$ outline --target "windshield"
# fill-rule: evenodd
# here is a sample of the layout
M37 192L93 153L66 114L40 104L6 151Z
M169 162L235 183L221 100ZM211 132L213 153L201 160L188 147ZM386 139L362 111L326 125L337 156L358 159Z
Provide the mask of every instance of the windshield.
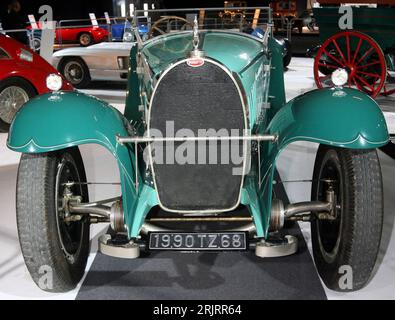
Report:
M137 41L141 43L155 37L171 33L175 33L193 31L194 27L198 27L199 31L206 30L231 30L234 32L240 32L249 34L263 39L267 38L270 29L272 18L270 7L252 7L238 6L246 4L243 2L234 2L235 6L228 5L222 8L206 8L184 9L137 10L134 12L133 21ZM144 37L142 34L141 25L147 25L147 19L149 19L149 27L144 32Z

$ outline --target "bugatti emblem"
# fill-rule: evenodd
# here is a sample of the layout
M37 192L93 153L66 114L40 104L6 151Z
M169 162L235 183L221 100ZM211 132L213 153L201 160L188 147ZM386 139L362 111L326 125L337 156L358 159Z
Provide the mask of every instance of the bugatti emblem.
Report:
M188 59L186 63L187 63L188 66L193 67L200 67L204 65L204 59L200 58L191 58L193 59Z

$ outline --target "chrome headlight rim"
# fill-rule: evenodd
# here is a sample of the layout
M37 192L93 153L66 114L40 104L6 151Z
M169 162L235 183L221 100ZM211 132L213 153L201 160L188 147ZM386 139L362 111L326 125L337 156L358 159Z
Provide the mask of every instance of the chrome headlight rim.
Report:
M46 79L46 87L50 90L54 92L60 91L63 85L63 81L62 77L58 74L54 73L52 73L48 75Z

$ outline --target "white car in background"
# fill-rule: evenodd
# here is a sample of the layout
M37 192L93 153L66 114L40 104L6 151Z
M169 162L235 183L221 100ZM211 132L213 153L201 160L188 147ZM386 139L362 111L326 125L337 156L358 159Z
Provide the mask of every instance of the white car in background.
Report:
M97 80L118 81L126 81L127 79L129 64L129 57L131 48L135 45L135 42L103 42L87 47L77 47L60 50L54 53L52 63L55 68L76 88L85 88L89 85L91 81Z

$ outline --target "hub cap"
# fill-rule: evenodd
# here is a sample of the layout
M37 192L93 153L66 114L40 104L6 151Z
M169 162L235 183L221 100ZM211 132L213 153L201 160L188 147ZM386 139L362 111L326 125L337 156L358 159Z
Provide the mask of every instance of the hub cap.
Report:
M322 220L316 219L313 223L317 223L318 237L318 241L325 260L329 263L333 262L339 249L341 230L342 226L343 190L341 169L339 160L337 155L334 151L327 154L323 167L321 169L319 180L318 194L317 201L326 201L326 192L330 186L326 181L333 181L331 185L336 195L336 218L333 220Z
M84 77L84 70L82 66L79 62L73 61L69 61L65 66L64 71L64 75L66 79L74 85L81 83Z
M65 217L69 215L64 208L64 200L63 202L65 188L64 184L68 182L80 182L80 179L76 165L74 161L70 155L65 154L58 165L56 179L56 192L55 196L56 210L56 219L59 239L62 251L67 259L71 264L75 262L75 257L78 255L82 245L84 234L84 226L85 222L84 219L80 221L68 222L64 221ZM74 185L71 189L73 196L82 195L82 189L81 185Z
M85 46L89 45L91 41L91 37L89 35L85 34L83 35L81 35L80 39L80 43Z
M4 89L0 94L0 119L9 125L11 123L15 115L22 105L28 101L29 97L26 91L20 87L16 86L11 86Z

